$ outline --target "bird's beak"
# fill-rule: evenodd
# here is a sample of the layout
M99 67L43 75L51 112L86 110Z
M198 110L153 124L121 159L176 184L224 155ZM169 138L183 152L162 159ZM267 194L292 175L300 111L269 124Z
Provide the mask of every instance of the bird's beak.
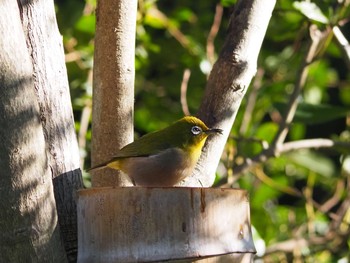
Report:
M221 135L223 134L223 130L222 129L212 128L205 131L205 133L209 135L212 134L221 134Z

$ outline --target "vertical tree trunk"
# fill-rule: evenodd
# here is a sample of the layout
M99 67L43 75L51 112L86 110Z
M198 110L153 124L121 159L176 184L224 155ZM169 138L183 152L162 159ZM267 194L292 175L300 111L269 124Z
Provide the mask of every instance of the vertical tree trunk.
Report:
M93 85L94 86L93 95L92 156L92 164L95 165L109 159L122 147L133 140L133 116L134 94L134 74L135 38L136 26L137 0L99 0L97 4L95 45ZM97 186L126 185L131 183L126 178L122 176L116 171L107 169L99 171L95 171L92 177L92 186Z
M64 58L64 53L62 43L62 38L58 30L54 8L54 4L52 0L35 0L29 4L25 1L19 1L23 28L34 71L34 85L37 96L39 102L40 118L44 133L49 166L53 180L58 217L61 233L68 258L70 262L75 262L77 257L77 229L76 198L75 194L76 190L83 187L81 171L79 167L79 151L75 133L67 73Z
M8 0L2 0L0 6L0 138L0 200L0 256L1 262L66 262L66 255L60 237L50 169L48 163L46 152L45 140L42 126L40 122L40 111L34 88L33 69L22 28L18 6L16 1Z
M252 78L256 72L258 56L274 6L276 1L254 0L241 0L236 4L235 9L231 16L227 36L218 59L213 68L208 80L204 97L197 115L207 124L211 127L216 127L224 130L223 136L213 136L209 138L193 175L186 180L185 185L210 186L213 184L215 177L215 171L219 162L221 155L242 100L246 92Z

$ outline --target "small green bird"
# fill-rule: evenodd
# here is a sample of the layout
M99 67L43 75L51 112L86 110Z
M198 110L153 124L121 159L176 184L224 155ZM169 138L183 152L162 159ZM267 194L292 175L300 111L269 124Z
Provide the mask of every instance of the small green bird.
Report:
M86 171L90 171L101 168L107 167L120 170L127 174L135 185L142 186L173 186L191 174L200 156L202 148L208 136L212 134L222 134L222 129L209 128L198 118L190 116L186 116L167 127L161 130L150 133L123 147L113 158L108 161L93 167Z

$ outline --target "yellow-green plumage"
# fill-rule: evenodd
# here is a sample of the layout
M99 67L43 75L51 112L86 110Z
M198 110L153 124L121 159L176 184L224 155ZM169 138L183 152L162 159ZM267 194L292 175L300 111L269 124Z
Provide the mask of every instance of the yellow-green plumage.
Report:
M221 133L221 129L209 129L202 121L195 117L189 116L183 118L164 129L150 133L127 145L121 149L113 158L106 162L91 168L89 170L106 167L121 170L127 174L136 185L149 186L172 186L178 183L192 172L200 156L202 148L208 136L213 133Z

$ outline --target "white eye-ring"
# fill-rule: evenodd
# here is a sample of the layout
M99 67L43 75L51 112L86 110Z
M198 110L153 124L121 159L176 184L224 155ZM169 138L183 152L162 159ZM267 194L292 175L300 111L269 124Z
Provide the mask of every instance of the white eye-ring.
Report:
M198 126L193 126L191 129L192 134L197 135L201 133L202 131L202 129Z

